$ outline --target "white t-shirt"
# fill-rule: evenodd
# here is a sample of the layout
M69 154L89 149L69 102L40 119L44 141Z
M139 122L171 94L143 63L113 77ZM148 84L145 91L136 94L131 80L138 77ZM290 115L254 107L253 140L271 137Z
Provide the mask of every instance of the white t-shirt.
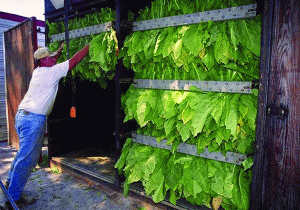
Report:
M52 67L40 67L36 68L33 72L28 91L27 92L19 106L18 109L23 109L27 111L48 116L51 113L58 89L58 84L61 78L66 76L68 72L69 66L69 60L62 63L57 64Z

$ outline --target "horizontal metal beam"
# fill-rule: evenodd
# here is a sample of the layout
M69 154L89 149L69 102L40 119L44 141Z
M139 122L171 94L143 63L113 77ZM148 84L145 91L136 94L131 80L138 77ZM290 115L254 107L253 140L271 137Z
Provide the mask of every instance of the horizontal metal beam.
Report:
M236 7L232 7L223 9L207 11L203 12L184 15L167 17L155 19L136 22L133 23L133 31L139 31L152 29L168 27L173 26L178 26L195 24L203 22L214 21L222 21L234 19L239 19L252 18L256 16L257 4L248 5Z
M196 156L213 160L217 160L217 161L229 163L237 165L241 165L242 162L247 159L247 155L231 152L227 152L225 156L220 152L209 152L207 147L204 152L199 154L197 148L197 146L189 144L181 143L178 147L177 152L186 154ZM132 138L133 142L138 143L145 145L163 149L170 150L172 149L172 146L167 144L167 140L162 140L158 142L155 137L148 136L135 133L132 133Z
M228 81L205 81L183 80L159 80L139 79L135 79L133 85L136 88L154 89L185 90L190 90L191 85L196 87L202 91L213 92L220 92L237 93L241 93L250 94L251 92L252 82Z
M90 35L94 34L98 34L109 31L111 30L113 23L114 22L107 22L107 23L96 25L78 29L76 30L69 31L69 38L72 39L76 38ZM65 40L65 33L59 33L61 34L57 34L50 36L50 42L58 41L62 41Z

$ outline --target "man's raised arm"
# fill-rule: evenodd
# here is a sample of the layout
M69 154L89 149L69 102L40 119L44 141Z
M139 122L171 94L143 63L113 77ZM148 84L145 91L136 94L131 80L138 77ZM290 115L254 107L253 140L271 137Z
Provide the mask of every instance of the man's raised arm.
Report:
M89 50L89 45L88 45L82 49L73 56L69 61L69 71L71 71L79 62L83 60L84 57L88 54Z

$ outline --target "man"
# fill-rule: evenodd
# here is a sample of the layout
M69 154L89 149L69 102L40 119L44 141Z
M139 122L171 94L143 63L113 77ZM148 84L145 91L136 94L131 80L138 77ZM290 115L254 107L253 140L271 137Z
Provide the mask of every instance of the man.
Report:
M19 149L8 173L7 181L5 186L14 201L19 208L30 205L36 202L36 199L29 200L22 196L22 192L32 170L36 165L38 161L44 138L46 118L51 112L57 93L59 80L67 75L68 71L72 70L89 52L89 45L88 45L74 55L71 59L59 64L56 64L64 45L63 43L55 53L51 54L47 48L42 48L37 50L34 54L34 58L38 66L33 72L28 91L19 105L15 120L15 125L19 138L20 149ZM6 208L11 208L10 204L7 200L5 204Z

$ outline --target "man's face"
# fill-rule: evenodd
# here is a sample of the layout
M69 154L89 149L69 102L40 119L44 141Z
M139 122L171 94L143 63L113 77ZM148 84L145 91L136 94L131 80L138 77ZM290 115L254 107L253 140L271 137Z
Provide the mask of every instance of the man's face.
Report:
M40 67L51 67L55 65L57 61L56 60L54 57L48 57L40 59Z

